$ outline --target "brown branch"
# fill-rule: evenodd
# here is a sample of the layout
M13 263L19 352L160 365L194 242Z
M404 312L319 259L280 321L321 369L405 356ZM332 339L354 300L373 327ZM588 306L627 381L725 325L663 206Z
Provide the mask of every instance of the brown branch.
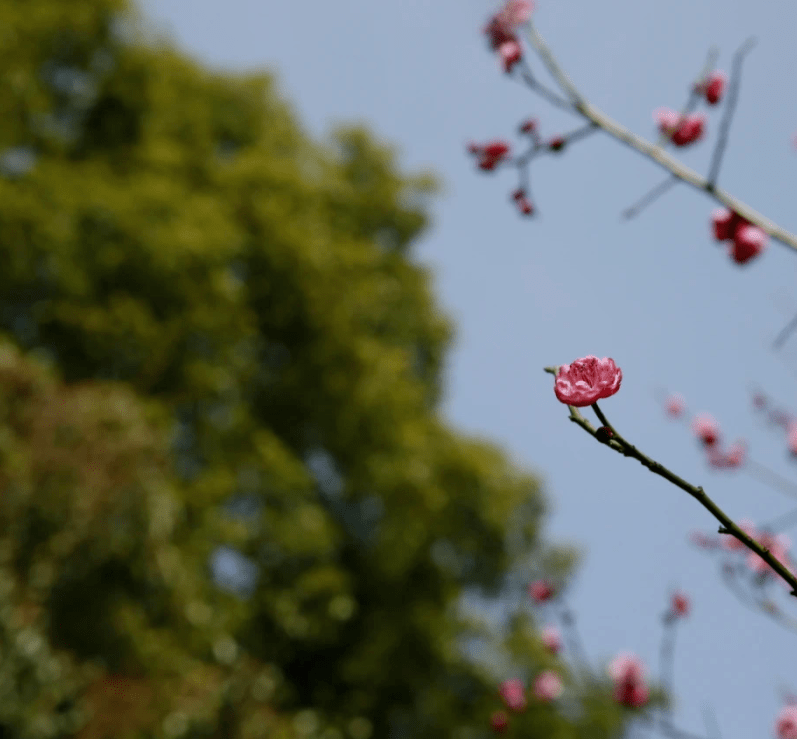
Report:
M715 187L705 178L682 164L658 146L634 134L613 120L586 100L560 66L531 21L528 25L530 41L554 79L579 113L608 134L655 162L676 177L697 189L707 193L717 201L738 214L750 223L759 227L777 241L797 252L797 236L782 228L725 191Z
M703 506L721 524L719 533L733 536L750 550L762 558L792 589L791 594L797 597L797 577L765 548L748 535L707 495L701 486L694 486L642 452L622 437L610 423L596 403L591 406L603 425L611 431L611 437L604 441L598 436L598 430L580 414L578 408L568 405L570 413L569 419L578 425L588 433L615 451L638 461L651 472L660 476L689 494ZM545 371L555 376L558 372L558 367L546 367Z

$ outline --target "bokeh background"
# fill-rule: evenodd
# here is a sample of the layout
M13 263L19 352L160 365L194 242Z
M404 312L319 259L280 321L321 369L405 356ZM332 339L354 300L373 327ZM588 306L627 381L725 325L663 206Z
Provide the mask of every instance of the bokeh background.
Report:
M589 354L612 356L624 371L623 388L602 407L626 438L708 492L734 517L764 521L791 510L796 502L749 473L712 470L686 424L666 419L660 400L670 390L719 420L726 440L747 439L751 459L787 480L797 479L782 433L751 407L754 388L796 413L797 335L776 353L771 341L796 311L795 254L779 244L741 268L709 236L710 199L681 186L628 223L620 212L665 176L654 165L601 134L533 163L534 219L523 219L513 208L514 172L478 173L465 143L514 135L520 120L535 115L545 137L579 125L501 72L481 30L496 6L477 0L426 4L145 0L134 23L116 0L67 3L39 0L6 4L0 46L10 83L0 127L2 173L0 404L0 592L0 737L274 737L486 736L498 681L557 666L574 695L577 677L543 651L535 634L549 614L532 612L524 588L531 576L564 574L579 553L566 592L595 674L620 650L638 653L656 676L663 613L675 587L689 594L694 608L678 635L673 698L676 725L697 734L716 735L709 713L726 739L768 734L787 693L796 692L794 634L740 603L722 584L716 561L688 542L691 531L715 532L716 524L688 496L597 444L568 421L542 368ZM640 135L653 136L652 110L681 106L711 44L720 47L720 69L751 34L759 41L748 59L719 185L795 232L797 8L781 4L608 2L592 6L565 0L535 8L537 26L579 88L596 105ZM581 686L582 704L535 705L517 722L518 735L610 737L632 727L604 684ZM711 111L707 141L678 154L697 171L706 170L720 111ZM418 172L432 172L444 183L440 197L431 197ZM339 124L365 126L394 159L358 129L332 137ZM773 597L787 614L795 608L776 586ZM446 355L447 317L456 330Z
M683 393L690 410L713 413L727 437L748 439L751 457L790 479L797 478L781 435L769 429L752 410L750 388L757 385L787 406L796 402L797 336L776 354L770 344L797 307L797 255L773 242L764 256L740 269L709 236L708 221L714 202L684 186L673 190L631 222L620 222L620 212L665 176L653 164L599 133L558 156L538 159L531 172L538 217L530 222L517 215L508 197L516 182L514 171L478 174L464 150L466 141L512 136L519 121L533 114L546 136L578 124L502 74L480 31L495 6L478 0L389 4L350 0L338 3L187 2L160 0L143 5L151 17L203 61L233 69L266 66L277 71L281 86L312 133L322 136L335 121L363 121L399 148L407 165L434 168L447 190L434 209L434 228L418 252L434 269L438 294L457 326L456 347L448 362L445 409L456 425L496 440L540 474L554 509L546 534L576 544L584 555L571 595L584 639L596 663L620 649L635 651L655 666L661 632L658 621L669 588L681 587L693 598L694 612L678 637L675 706L680 727L704 731L703 708L710 705L726 738L769 734L784 691L795 689L795 635L740 605L719 580L716 562L687 543L691 530L716 530L711 519L686 495L600 447L568 422L541 367L592 353L613 356L624 371L623 390L603 407L610 419L641 448L706 489L734 516L761 521L788 511L794 502L746 474L711 471L687 427L666 420L654 393L663 388ZM744 67L741 93L719 184L787 229L795 230L797 98L795 90L797 8L786 3L676 2L537 2L535 23L567 72L590 101L638 134L653 137L652 111L659 106L680 107L712 44L720 49L718 67L729 71L732 53L751 35L758 40ZM693 169L706 172L720 111L711 111L707 141L677 153Z

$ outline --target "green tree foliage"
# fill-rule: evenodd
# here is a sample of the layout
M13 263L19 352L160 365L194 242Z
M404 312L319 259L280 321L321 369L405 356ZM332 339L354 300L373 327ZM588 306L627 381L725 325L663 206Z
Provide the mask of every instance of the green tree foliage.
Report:
M1 737L322 737L326 738L483 736L504 670L551 667L529 623L505 639L462 611L464 593L499 598L511 575L517 583L534 571L565 576L573 553L543 545L539 528L545 505L536 482L494 447L454 432L439 414L443 362L452 331L432 298L430 273L412 259L411 247L427 224L425 203L436 187L431 176L400 174L394 153L362 129L340 129L326 147L305 136L266 74L235 75L210 72L168 46L143 37L122 0L13 0L0 6L0 53L9 87L0 104L0 328L7 334L0 346L0 729ZM611 736L623 722L598 689L585 712L533 706L524 720L530 736Z

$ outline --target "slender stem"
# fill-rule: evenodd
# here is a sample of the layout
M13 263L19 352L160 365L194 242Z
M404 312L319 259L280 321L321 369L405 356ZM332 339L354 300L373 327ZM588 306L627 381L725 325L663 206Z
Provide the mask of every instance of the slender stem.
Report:
M671 188L679 182L679 179L673 175L669 175L635 203L622 212L621 217L629 221L646 207L668 192Z
M751 37L736 51L733 58L731 78L723 116L720 123L717 141L715 146L707 179L709 186L713 189L716 183L724 152L727 145L729 130L737 102L744 56L750 51L755 44L755 39Z
M783 329L779 333L773 343L773 350L779 349L797 326L797 314L796 314Z

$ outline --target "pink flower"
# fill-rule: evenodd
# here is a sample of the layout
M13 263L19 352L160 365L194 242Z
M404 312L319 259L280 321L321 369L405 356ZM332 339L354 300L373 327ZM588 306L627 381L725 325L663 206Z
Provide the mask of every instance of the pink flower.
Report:
M704 414L696 417L693 421L692 427L695 434L703 443L706 446L712 446L719 440L719 427L716 421L710 415Z
M544 580L538 580L528 585L528 592L533 601L539 604L544 603L552 597L554 593L554 589L548 581Z
M543 644L551 653L555 654L559 652L561 648L561 636L559 630L554 626L547 626L542 629L541 636L541 640Z
M776 722L775 729L778 739L797 739L797 706L793 705L787 705L779 712Z
M502 161L508 158L510 154L510 146L508 142L500 139L496 139L489 142L482 146L472 144L468 147L471 152L479 155L478 167L483 170L492 171Z
M509 39L500 44L498 50L503 66L505 72L509 73L515 65L519 62L522 57L522 50L519 42L515 39Z
M504 681L499 688L499 692L507 707L511 710L520 712L525 710L527 703L524 686L520 680L516 678Z
M690 602L687 596L683 592L677 591L672 595L671 606L672 612L675 616L682 617L688 615L690 608Z
M654 120L662 133L668 135L676 146L684 146L700 139L703 135L706 119L703 114L690 114L683 117L677 112L668 108L659 108L653 113Z
M537 130L538 123L537 119L533 118L529 118L521 124L519 129L521 133L531 133Z
M610 678L616 682L627 680L640 681L644 679L645 673L645 668L643 663L640 658L630 653L620 653L609 663L608 670Z
M591 355L576 360L571 364L560 365L555 382L555 393L558 400L563 403L577 407L583 407L593 404L598 400L612 396L619 390L622 379L622 372L611 358L600 358Z
M502 159L508 156L510 151L510 144L504 140L496 139L485 144L482 148L483 153L488 156L498 159Z
M503 8L491 18L484 30L488 37L490 46L495 51L499 51L503 62L505 71L509 72L514 65L522 57L522 50L518 39L515 33L515 29L527 21L531 14L533 5L529 0L508 0Z
M733 241L733 245L729 247L729 253L734 261L739 264L744 264L762 252L766 246L768 238L767 234L759 227L751 225L744 225L735 230Z
M706 122L706 117L702 114L690 114L683 119L671 137L673 142L677 146L685 146L699 140L703 135Z
M503 711L495 711L491 717L490 724L493 731L497 733L502 733L507 730L509 723L507 714Z
M792 455L797 456L797 424L793 424L788 428L787 437L787 444Z
M716 104L721 99L727 84L727 77L722 71L714 71L708 78L705 88L705 95L708 103L712 105Z
M677 127L681 117L679 113L669 108L657 108L653 114L653 118L657 125L661 133L670 135Z
M696 92L703 94L710 105L714 105L721 99L727 84L727 75L720 71L715 70L707 76L704 81L696 86Z
M647 703L649 696L649 691L645 682L644 665L635 655L625 653L619 655L610 663L608 668L609 674L615 684L614 699L622 705L630 707L639 707Z
M533 3L529 0L508 0L496 16L501 22L508 27L514 28L528 21L533 10Z
M539 700L547 702L557 698L562 694L563 686L561 679L558 674L550 670L546 670L538 675L534 682L534 694Z
M725 455L725 466L731 468L739 467L744 463L746 452L746 443L743 441L737 441L729 448Z
M665 402L665 410L668 415L673 418L677 418L681 416L685 409L685 402L682 396L678 394L674 394L669 396Z
M733 234L732 224L734 219L734 213L726 208L717 208L712 213L712 224L716 241L723 241L732 238Z

